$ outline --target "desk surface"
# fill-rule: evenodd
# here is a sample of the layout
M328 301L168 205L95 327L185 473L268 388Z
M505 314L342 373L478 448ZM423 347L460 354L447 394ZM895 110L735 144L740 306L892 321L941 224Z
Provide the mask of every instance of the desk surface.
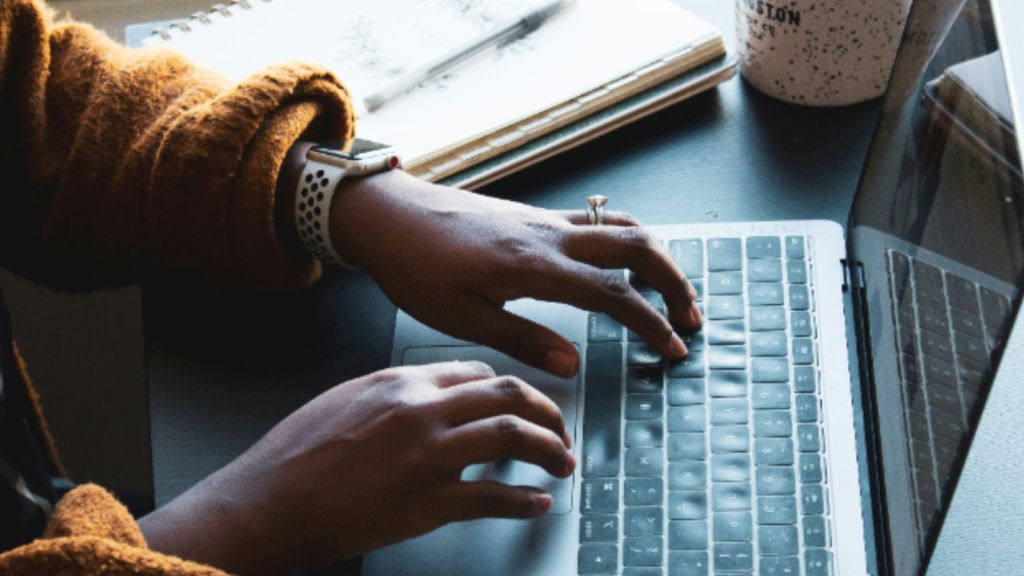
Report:
M388 366L395 308L365 274L333 274L305 291L272 297L200 293L172 287L145 287L144 313L156 503L166 502L243 451L280 419L333 384ZM610 197L611 208L629 211L648 224L787 219L829 219L845 224L878 111L877 103L837 109L809 109L776 102L737 80L481 190L485 193L554 209L581 209L587 195L600 192ZM732 3L719 0L676 0L715 23L733 43Z

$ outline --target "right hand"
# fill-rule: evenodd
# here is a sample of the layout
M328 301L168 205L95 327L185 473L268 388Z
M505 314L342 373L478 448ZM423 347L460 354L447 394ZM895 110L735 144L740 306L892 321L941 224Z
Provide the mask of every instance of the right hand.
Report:
M294 567L318 565L358 554L428 532L450 522L484 517L531 518L544 514L552 505L551 496L535 488L510 486L494 482L459 480L465 466L510 458L537 464L556 477L569 477L576 464L560 410L549 398L516 377L496 376L490 367L478 362L456 362L388 369L334 387L291 414L237 460L140 522L150 547L240 573L278 573Z

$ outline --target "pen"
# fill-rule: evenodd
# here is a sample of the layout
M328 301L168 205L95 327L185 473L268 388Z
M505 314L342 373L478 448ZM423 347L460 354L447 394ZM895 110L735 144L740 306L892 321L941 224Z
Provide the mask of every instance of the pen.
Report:
M517 40L535 31L550 18L574 2L576 0L554 0L528 12L516 20L462 46L421 67L402 76L364 99L364 104L370 113L422 83L444 72L478 54L488 48Z

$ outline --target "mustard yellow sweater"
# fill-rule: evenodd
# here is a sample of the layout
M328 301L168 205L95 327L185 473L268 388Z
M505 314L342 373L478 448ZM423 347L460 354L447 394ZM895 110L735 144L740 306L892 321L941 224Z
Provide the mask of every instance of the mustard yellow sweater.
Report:
M282 243L274 221L275 182L287 151L300 135L319 140L354 136L353 108L347 91L328 71L304 64L282 65L234 86L166 50L128 50L85 24L55 21L40 0L0 0L0 265L55 287L78 290L114 285L153 275L173 274L215 283L275 290L306 285L320 273L315 260ZM44 538L0 555L0 574L169 574L180 575L219 574L215 569L148 551L142 534L125 508L100 487L86 486L71 492L59 503Z

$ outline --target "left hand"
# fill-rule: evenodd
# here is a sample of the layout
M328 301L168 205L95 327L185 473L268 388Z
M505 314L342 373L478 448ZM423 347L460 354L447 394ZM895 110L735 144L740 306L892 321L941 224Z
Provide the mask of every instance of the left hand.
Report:
M331 239L343 258L367 271L398 306L422 322L451 335L487 345L521 361L563 377L574 375L580 366L576 348L561 335L502 309L506 302L526 297L566 303L588 310L605 312L640 335L649 345L668 358L680 359L687 351L672 325L685 330L698 330L702 321L694 290L658 240L626 213L608 212L603 226L587 225L587 212L555 212L424 182L399 170L360 179L342 181L331 205ZM616 269L628 268L661 293L668 308L668 319L660 315Z

